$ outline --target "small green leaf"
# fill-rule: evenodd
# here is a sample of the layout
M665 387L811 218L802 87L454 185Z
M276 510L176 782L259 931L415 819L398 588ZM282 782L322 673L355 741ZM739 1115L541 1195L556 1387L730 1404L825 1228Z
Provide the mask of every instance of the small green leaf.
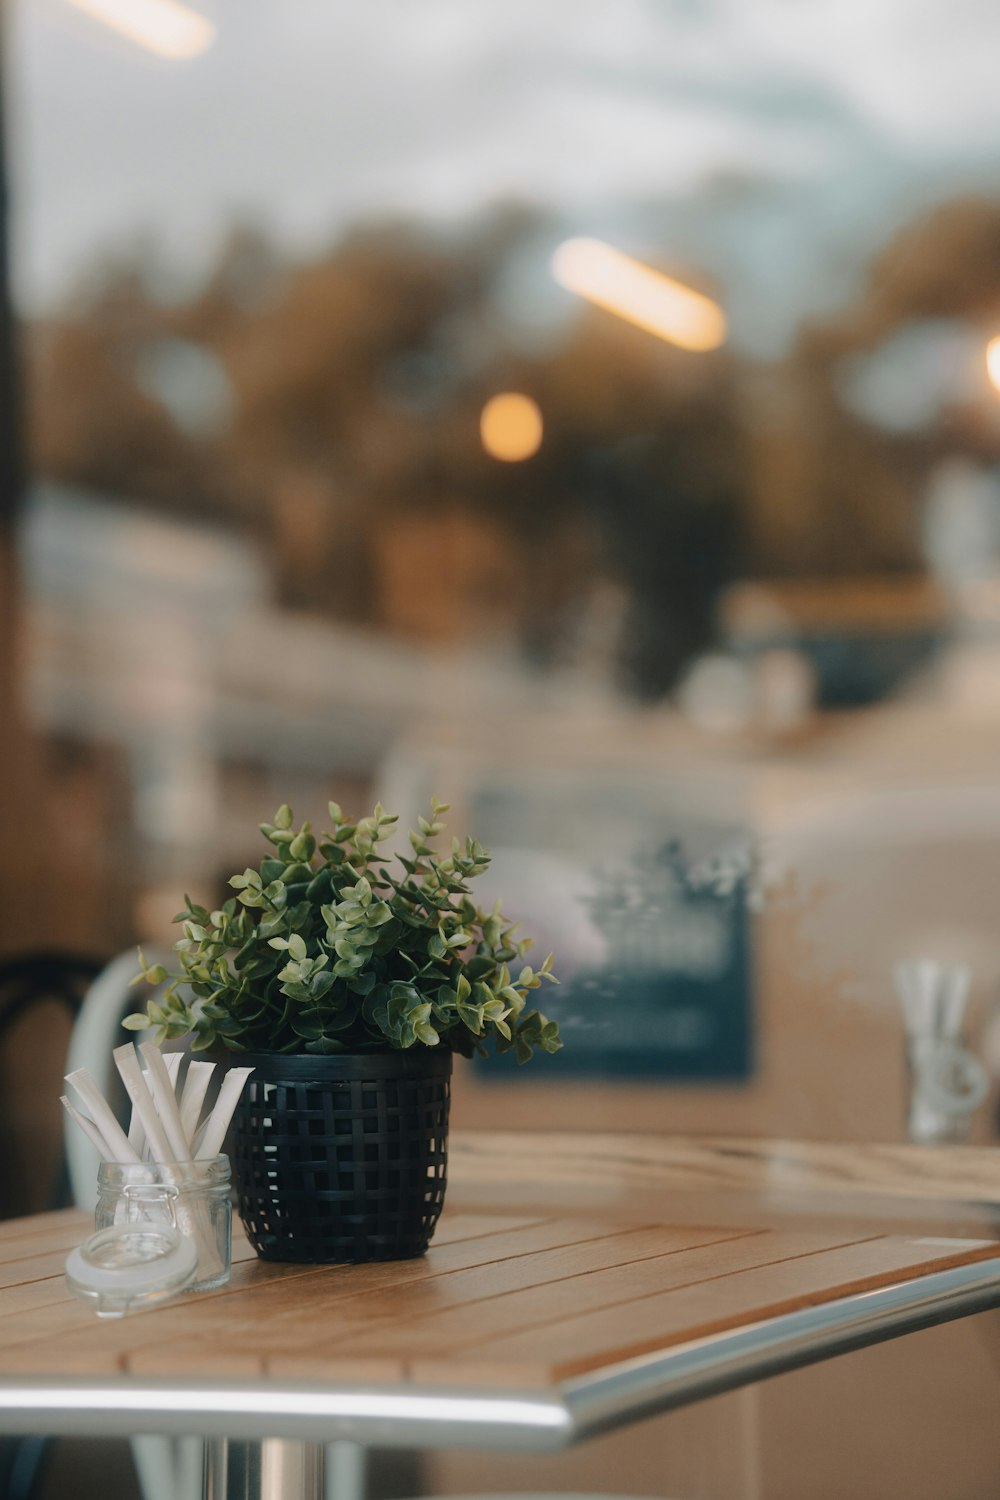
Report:
M305 825L302 830L289 845L289 852L297 862L309 862L316 848L316 840Z
M375 972L371 969L350 980L349 987L354 993L364 997L370 994L378 982Z

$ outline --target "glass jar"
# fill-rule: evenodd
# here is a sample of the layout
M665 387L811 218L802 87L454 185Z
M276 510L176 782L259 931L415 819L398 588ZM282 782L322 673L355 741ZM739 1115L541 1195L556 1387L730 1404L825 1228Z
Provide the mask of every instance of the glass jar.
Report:
M229 1158L222 1154L212 1159L193 1163L101 1163L98 1175L99 1194L95 1218L98 1231L115 1226L169 1225L193 1242L197 1255L197 1267L185 1290L205 1290L223 1285L230 1280L232 1217Z

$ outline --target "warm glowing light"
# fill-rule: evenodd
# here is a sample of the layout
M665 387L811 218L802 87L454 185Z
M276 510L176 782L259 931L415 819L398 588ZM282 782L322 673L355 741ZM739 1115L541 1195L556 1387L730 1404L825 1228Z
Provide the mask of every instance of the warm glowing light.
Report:
M534 455L541 445L543 434L543 418L537 403L531 397L518 393L503 393L490 399L483 408L480 420L481 437L486 452L496 459L509 462L523 461Z
M1000 392L1000 336L996 336L989 341L986 351L986 360L987 372L994 387Z
M596 239L578 238L564 242L553 254L552 267L556 280L567 289L655 335L688 350L704 351L719 347L726 338L726 317L714 301Z
M69 0L79 9L157 55L172 60L184 60L200 55L213 43L217 30L211 21L177 0Z

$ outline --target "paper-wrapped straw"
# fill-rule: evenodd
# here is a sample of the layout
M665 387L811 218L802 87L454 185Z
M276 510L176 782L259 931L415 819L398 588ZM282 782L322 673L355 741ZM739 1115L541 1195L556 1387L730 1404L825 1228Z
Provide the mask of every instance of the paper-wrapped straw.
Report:
M204 1127L197 1149L197 1158L201 1160L214 1158L220 1151L233 1114L247 1079L254 1070L250 1068L235 1068L230 1070L223 1081L216 1104Z
M176 1098L167 1065L157 1046L151 1042L140 1043L139 1050L147 1066L144 1080L153 1100L169 1146L172 1161L186 1164L190 1159L190 1145L183 1130Z
M943 965L927 958L895 965L893 973L902 1004L906 1029L910 1036L919 1038L958 1039L961 1031L971 977L966 967Z
M189 1064L180 1100L180 1119L185 1136L194 1155L194 1144L205 1096L215 1068L214 1064L193 1059Z
M73 1106L67 1096L62 1095L60 1101L67 1112L70 1116L84 1132L103 1160L111 1160L110 1149L94 1123Z
M129 1097L141 1120L153 1159L160 1163L168 1163L174 1160L173 1153L131 1042L113 1050L113 1058Z
M133 1105L127 1137L129 1143L140 1157L144 1154L146 1143L145 1131L138 1111Z
M139 1112L133 1107L131 1115L128 1137L130 1143L142 1157L146 1147L146 1137ZM170 1053L163 1058L169 1076L172 1089L176 1092L176 1083L183 1057L182 1053Z
M107 1150L111 1153L108 1159L124 1162L140 1162L140 1156L130 1143L93 1079L86 1069L78 1069L66 1076L65 1081L75 1092L89 1111L92 1120L106 1144ZM126 1047L127 1051L131 1052L131 1047Z

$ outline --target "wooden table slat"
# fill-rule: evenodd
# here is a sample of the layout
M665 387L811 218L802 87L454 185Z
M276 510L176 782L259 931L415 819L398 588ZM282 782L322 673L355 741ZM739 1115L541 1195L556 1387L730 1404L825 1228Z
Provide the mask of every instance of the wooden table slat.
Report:
M509 1296L526 1295L517 1288L532 1287L542 1297L573 1296L573 1290L589 1272L602 1270L618 1277L649 1257L659 1261L670 1253L744 1233L700 1228L685 1231L673 1226L637 1229L566 1247L435 1274L418 1282L344 1297L331 1304L321 1295L306 1308L290 1300L284 1312L270 1311L268 1323L269 1370L274 1362L304 1355L318 1356L323 1348L336 1349L339 1359L397 1359L426 1348L428 1339L436 1349L447 1350L450 1327L460 1327L466 1338L477 1329L485 1308L509 1304ZM136 1350L128 1356L128 1368L167 1375L189 1364L193 1351L191 1338ZM254 1319L220 1326L215 1336L221 1346L238 1355L259 1346L259 1330ZM438 1265L433 1249L428 1256L428 1269Z
M98 1324L91 1309L64 1291L63 1301L26 1313L6 1312L0 1289L0 1367L57 1373L64 1361L92 1360L100 1372L120 1368L132 1353L149 1350L153 1358L161 1343L191 1334L214 1345L245 1325L257 1341L263 1317L270 1321L284 1312L306 1310L313 1332L328 1308L371 1291L385 1291L397 1285L409 1286L455 1270L525 1258L542 1251L564 1248L617 1236L622 1226L586 1220L524 1221L516 1228L505 1227L433 1246L428 1256L412 1260L353 1266L294 1266L251 1259L235 1266L231 1285L214 1291L178 1298L163 1307L133 1314L121 1322Z
M433 1243L435 1247L452 1244L465 1240L498 1235L511 1231L536 1227L546 1221L540 1216L508 1216L466 1213L449 1213L440 1220L434 1234Z
M564 1321L634 1303L666 1290L705 1282L756 1267L842 1247L844 1242L827 1232L751 1232L734 1229L725 1236L702 1229L697 1246L678 1245L671 1251L605 1269L597 1268L545 1284L508 1289L504 1295L487 1296L475 1303L407 1318L388 1329L379 1326L352 1337L352 1329L346 1329L340 1352L370 1356L386 1352L389 1347L400 1353L416 1359L432 1347L450 1355L491 1346L491 1339L512 1337L519 1330L547 1329Z
M949 1251L940 1241L922 1245L920 1240L882 1237L839 1248L810 1253L715 1277L701 1277L675 1289L651 1293L636 1300L477 1343L474 1353L475 1363L503 1366L513 1378L523 1360L534 1366L544 1359L554 1381L704 1336L709 1333L791 1313L797 1309L973 1261L997 1257L999 1247L990 1241ZM461 1357L452 1356L450 1367L454 1373Z
M12 1263L23 1262L40 1253L45 1254L61 1249L65 1254L93 1232L93 1215L74 1212L61 1215L45 1225L37 1225L33 1219L17 1221L21 1225L19 1233L12 1233L0 1239L0 1272ZM14 1226L0 1225L0 1229Z
M68 1226L81 1229L85 1234L87 1224L92 1222L93 1215L85 1210L70 1208L41 1213L18 1219L0 1220L0 1251L10 1241L47 1234L51 1231L58 1234Z

